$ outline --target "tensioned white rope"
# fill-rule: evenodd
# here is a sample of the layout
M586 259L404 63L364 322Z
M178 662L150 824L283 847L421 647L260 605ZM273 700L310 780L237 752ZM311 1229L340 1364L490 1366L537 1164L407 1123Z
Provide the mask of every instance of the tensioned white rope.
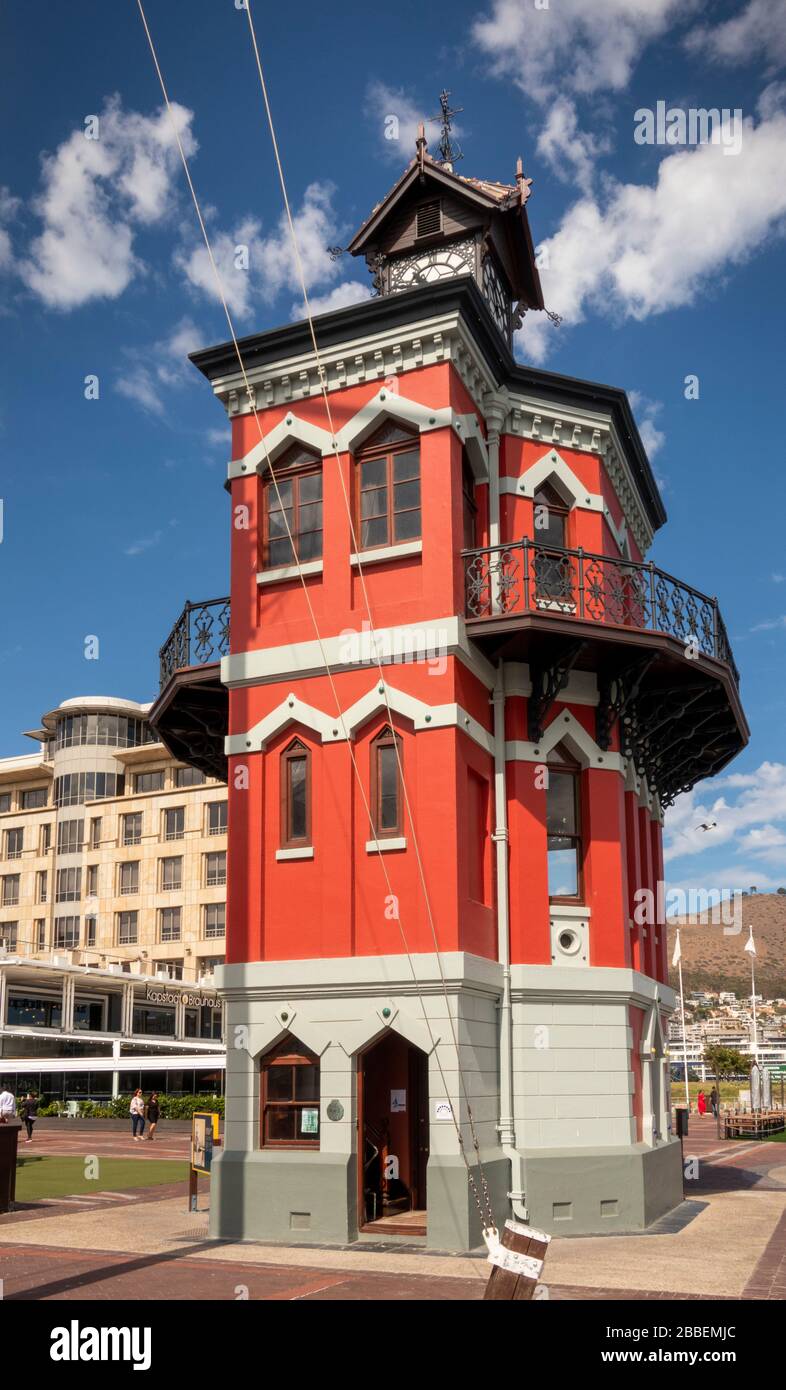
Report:
M163 75L145 13L142 0L136 0L201 231L243 379L250 408L256 422L266 465L273 483L322 659L336 706L337 719L340 723L365 811L373 828L375 823L346 725L333 674L310 597L297 548L283 504L276 474L269 456L254 397L236 335L220 272L216 263ZM493 1214L467 1095L456 1034L450 1010L444 974L437 947L437 958L444 989L448 1016L456 1050L456 1064L466 1102L486 1207L484 1211L466 1154L460 1125L451 1107L451 1115L456 1131L460 1149L484 1227L494 1226ZM446 1096L449 1092L437 1045L422 996L418 993L428 1033ZM418 984L417 973L398 909L396 918L414 982ZM396 901L386 863L375 831L375 844L389 896Z
M298 275L300 282L331 440L335 443L336 438L327 387L327 377L321 361L296 230L290 204L252 13L251 0L244 0L256 65L266 113ZM447 989L430 898L398 741L394 739L394 747L405 804L412 833L413 845L430 928L434 944L457 1060L457 1065L482 1182L487 1191L472 1110L461 1065L458 1041L448 998ZM384 672L376 640L376 635L360 549L351 507L337 447L334 456L351 533L352 545L369 623L371 643L380 677L380 688L383 692L389 721L393 729L393 712L390 705Z

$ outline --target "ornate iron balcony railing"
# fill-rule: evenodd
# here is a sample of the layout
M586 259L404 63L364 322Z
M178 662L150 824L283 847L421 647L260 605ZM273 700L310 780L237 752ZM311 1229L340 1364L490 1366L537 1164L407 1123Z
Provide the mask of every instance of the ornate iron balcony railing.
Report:
M576 550L544 547L526 538L511 544L463 552L465 571L466 616L471 619L507 618L518 614L559 613L570 619L672 636L686 645L695 640L698 652L729 665L738 686L740 678L717 602L652 565Z
M160 689L164 687L176 672L186 668L216 662L229 651L230 598L226 597L197 603L187 602L167 639L160 649Z

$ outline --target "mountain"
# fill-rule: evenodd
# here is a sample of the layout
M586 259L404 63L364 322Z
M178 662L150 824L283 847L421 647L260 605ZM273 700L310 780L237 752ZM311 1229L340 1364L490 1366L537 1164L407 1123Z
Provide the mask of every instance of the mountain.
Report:
M684 987L686 994L695 989L724 990L735 991L739 997L751 995L751 956L743 950L752 925L756 952L755 962L756 992L766 998L786 997L786 895L756 894L743 897L740 904L741 930L738 935L727 935L723 923L713 923L710 914L702 913L695 918L671 919L668 924L669 962L672 958L677 926L680 930ZM670 967L670 983L678 989L677 967ZM732 915L730 904L723 909L728 921Z

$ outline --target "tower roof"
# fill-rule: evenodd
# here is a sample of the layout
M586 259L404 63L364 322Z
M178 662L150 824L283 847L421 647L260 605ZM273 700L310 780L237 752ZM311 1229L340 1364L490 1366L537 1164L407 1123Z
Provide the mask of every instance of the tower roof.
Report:
M376 205L346 248L353 255L373 256L389 249L407 209L432 197L449 197L457 207L464 209L468 225L480 227L497 246L509 277L514 294L529 308L543 309L544 303L526 209L532 181L523 176L520 161L515 185L458 174L429 155L422 135L418 141L418 152L385 197Z

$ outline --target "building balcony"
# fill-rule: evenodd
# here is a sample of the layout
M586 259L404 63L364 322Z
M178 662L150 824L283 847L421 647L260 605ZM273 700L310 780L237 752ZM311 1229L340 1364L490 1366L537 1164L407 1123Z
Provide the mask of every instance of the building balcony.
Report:
M228 726L228 694L220 679L220 659L229 652L230 599L225 597L196 603L187 602L159 652L160 694L150 711L149 720L158 737L173 757L224 781L228 772L224 744Z
M618 727L622 751L666 805L700 779L715 774L746 744L749 732L739 697L739 675L717 601L651 565L577 550L546 548L526 538L512 544L464 551L466 631L489 659L528 662L534 691L529 701L529 738L538 742L551 709L574 667L597 673L599 700L596 738L603 749L611 747L613 730Z

